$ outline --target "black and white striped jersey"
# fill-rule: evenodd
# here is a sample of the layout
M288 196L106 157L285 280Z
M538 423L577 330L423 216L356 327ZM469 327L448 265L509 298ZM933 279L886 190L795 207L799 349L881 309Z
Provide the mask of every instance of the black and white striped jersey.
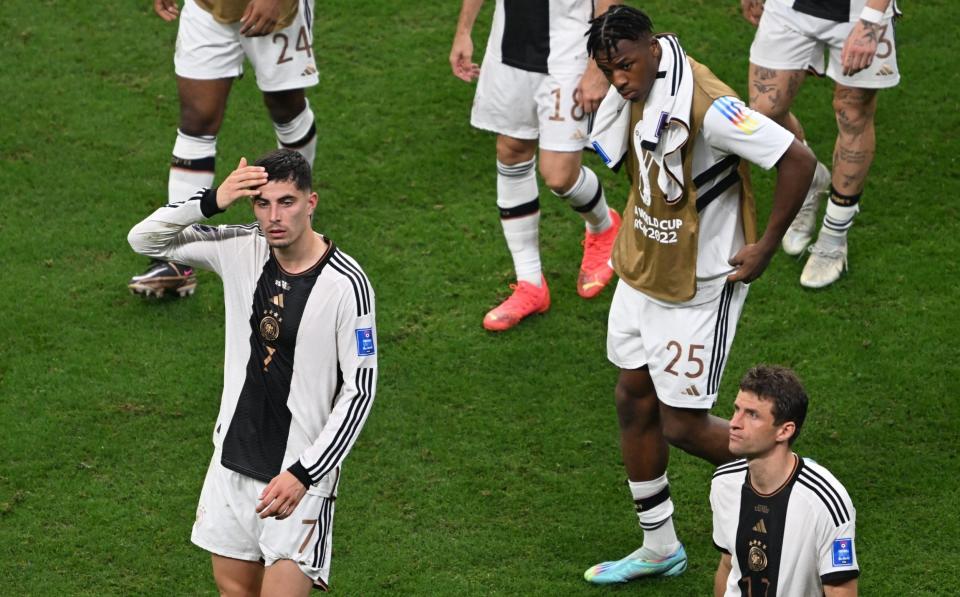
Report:
M292 275L282 269L257 225L206 226L199 223L216 213L215 190L207 190L184 202L162 207L131 229L128 240L135 251L148 256L180 262L216 272L223 279L226 321L223 394L212 440L224 467L266 482L286 468L308 485L311 493L328 496L335 494L341 463L353 445L367 417L375 395L377 376L375 298L366 275L356 262L331 242L324 256L308 271Z
M725 597L760 595L771 597L818 597L823 595L823 584L840 584L860 575L854 546L856 513L846 489L828 470L809 459L797 458L797 465L790 479L773 495L759 495L750 485L747 460L739 460L720 466L713 476L710 499L713 515L713 541L718 549L731 555L732 569L726 584Z
M587 66L586 36L593 10L593 0L497 0L491 29L486 48L487 55L515 68L533 72L555 74L580 74Z

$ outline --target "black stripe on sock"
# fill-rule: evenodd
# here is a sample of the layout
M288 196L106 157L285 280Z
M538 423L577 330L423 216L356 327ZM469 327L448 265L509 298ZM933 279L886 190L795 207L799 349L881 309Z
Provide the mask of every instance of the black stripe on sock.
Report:
M316 135L316 127L314 122L310 128L306 135L300 139L292 143L286 143L281 141L280 144L285 148L297 150L303 147L312 141Z
M597 190L595 194L591 200L587 203L583 205L579 206L573 206L574 210L580 213L587 213L593 210L596 206L600 200L603 195L603 191L602 186L598 180L598 185Z
M670 499L670 494L669 485L668 485L657 493L651 496L634 500L635 506L638 513L649 510Z
M540 209L539 198L536 198L532 201L508 208L498 206L501 219L509 219L527 216L537 213Z
M850 207L858 204L861 198L862 192L850 195L846 195L839 192L831 184L831 192L830 201L839 206Z
M173 155L170 164L171 168L175 168L199 172L215 172L215 156L211 156L197 159L189 159L183 158Z
M672 518L668 516L668 517L658 522L650 524L640 523L639 526L645 531L652 531L657 529L663 526Z

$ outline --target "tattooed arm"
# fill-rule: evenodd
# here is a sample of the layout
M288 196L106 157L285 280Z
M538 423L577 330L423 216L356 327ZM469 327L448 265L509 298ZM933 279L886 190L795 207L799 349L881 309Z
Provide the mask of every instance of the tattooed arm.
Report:
M875 23L860 18L855 23L843 47L841 54L841 62L844 75L850 76L870 66L876 53L878 44L887 25L879 23ZM884 13L892 0L868 0L865 7Z

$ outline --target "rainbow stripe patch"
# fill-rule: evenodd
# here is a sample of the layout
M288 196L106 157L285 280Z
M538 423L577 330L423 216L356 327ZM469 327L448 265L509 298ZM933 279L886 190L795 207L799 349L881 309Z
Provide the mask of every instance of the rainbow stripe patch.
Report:
M721 97L714 101L712 106L719 110L731 123L743 132L749 135L754 133L759 128L760 123L747 112L744 104L740 101L730 97Z

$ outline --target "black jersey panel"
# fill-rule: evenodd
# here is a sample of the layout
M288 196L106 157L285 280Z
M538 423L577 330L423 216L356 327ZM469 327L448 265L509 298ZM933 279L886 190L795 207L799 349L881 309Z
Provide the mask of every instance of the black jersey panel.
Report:
M265 264L255 290L250 321L250 356L246 370L246 377L222 447L222 464L227 468L267 483L280 472L290 428L291 414L287 406L294 366L297 336L306 304L322 267L315 267L305 274L291 275L283 271L272 255Z
M501 47L501 58L503 63L520 69L544 74L548 73L548 59L550 51L550 12L549 0L504 0L504 29Z
M773 596L778 594L777 590L787 511L790 496L803 462L798 459L796 470L784 487L771 496L759 496L751 487L748 472L741 489L741 506L735 548L741 575L738 585L743 595L764 595Z
M794 10L817 17L838 22L845 22L849 21L850 15L850 0L795 0L793 6Z

